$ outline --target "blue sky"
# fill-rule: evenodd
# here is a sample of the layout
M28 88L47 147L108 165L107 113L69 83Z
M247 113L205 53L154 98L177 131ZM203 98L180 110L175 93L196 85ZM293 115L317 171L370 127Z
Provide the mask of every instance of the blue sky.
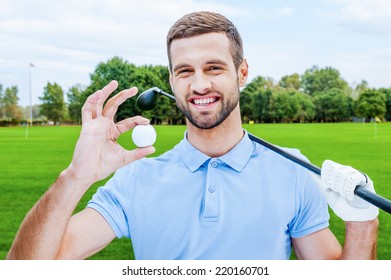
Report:
M93 72L97 64L114 56L119 56L137 65L148 64L167 65L165 45L165 35L170 26L185 13L200 10L209 10L223 13L236 24L243 37L245 54L250 65L250 80L259 75L270 77L278 81L282 76L297 73L301 74L314 65L321 67L330 66L339 70L342 76L352 87L365 79L371 87L391 87L391 0L295 0L255 1L243 0L239 1L153 0L109 0L57 1L0 0L0 82L5 88L16 84L19 89L20 105L29 105L29 70L32 75L32 94L33 104L39 103L38 97L42 95L43 87L49 82L56 82L66 91L75 84L87 85L89 81L89 74ZM30 68L30 61L36 66Z

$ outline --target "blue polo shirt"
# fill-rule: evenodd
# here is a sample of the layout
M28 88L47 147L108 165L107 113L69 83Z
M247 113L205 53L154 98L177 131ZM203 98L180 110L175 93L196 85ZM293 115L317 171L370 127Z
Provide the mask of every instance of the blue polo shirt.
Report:
M118 170L105 186L100 187L87 206L94 208L105 218L119 238L124 236L131 238L136 259L288 259L291 253L291 238L301 237L327 227L329 218L327 203L322 196L317 185L308 171L270 150L252 141L246 132L242 140L228 153L218 158L210 158L192 146L185 138L171 150L156 158L146 158L132 163ZM297 150L289 151L299 155Z

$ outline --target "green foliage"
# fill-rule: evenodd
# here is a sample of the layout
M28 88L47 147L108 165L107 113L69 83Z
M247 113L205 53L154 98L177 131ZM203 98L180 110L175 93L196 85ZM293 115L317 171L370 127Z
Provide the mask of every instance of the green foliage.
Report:
M369 119L377 116L391 121L391 88L371 89L364 79L352 89L341 76L337 69L330 67L319 68L317 65L305 70L303 75L296 73L283 76L277 83L270 77L257 76L240 91L240 107L243 124L252 121L256 123L287 122L336 122L345 121L357 116L363 116ZM44 96L40 98L43 102L41 112L47 118L56 122L68 117L73 123L81 123L81 109L88 96L101 89L113 80L117 80L119 84L118 88L109 98L123 90L135 86L140 93L152 87L158 87L168 93L172 94L169 79L170 74L167 66L158 65L147 65L137 66L119 57L113 57L104 62L100 62L90 76L90 82L88 86L84 86L77 84L68 89L67 93L68 103L68 111L63 107L62 90L57 84L48 84L44 90ZM158 107L150 111L141 111L136 105L136 96L127 100L117 109L116 122L136 115L142 115L150 119L152 124L185 124L185 118L173 101L163 96L158 96ZM8 98L10 105L4 106L4 92L0 83L0 118L4 121L6 117L14 124L20 123L19 119L24 119L17 104L16 88L6 89L7 93L15 92L14 99ZM385 100L371 95L371 100L367 95L367 91L377 91L385 95ZM39 114L33 114L34 120L38 121Z
M306 122L310 121L314 118L315 112L315 107L310 97L293 89L289 89L291 90L286 90L273 92L270 104L270 113L272 117L274 122Z
M272 118L277 122L292 122L297 111L299 107L298 101L295 97L295 92L293 91L287 92L289 91L278 91L273 93L270 104L271 114Z
M60 121L64 119L67 110L66 105L64 99L64 93L61 87L56 83L52 84L48 82L46 87L44 89L43 96L38 98L43 102L40 108L40 113L45 116L50 120L52 120L56 125Z
M89 95L99 90L113 80L117 80L119 84L118 88L109 98L113 96L122 90L135 86L140 93L152 87L158 87L164 91L170 93L171 89L169 83L169 71L167 67L159 66L146 65L138 67L118 57L114 57L106 62L99 63L94 72L90 75L91 79L91 84L81 93L81 103L83 104ZM117 121L137 115L141 114L150 119L152 124L159 124L165 121L172 123L179 123L183 122L183 117L179 110L174 106L172 106L172 101L163 97L159 97L159 106L154 110L147 112L143 112L135 105L136 98L131 98L125 101L118 109L116 117Z
M83 105L88 96L101 89L113 80L117 80L119 85L117 90L109 97L111 97L117 93L132 86L137 86L132 83L136 66L133 64L128 63L122 59L118 57L114 57L106 62L102 62L98 64L95 70L90 76L91 82L89 86L82 92L81 97L81 102ZM118 111L119 115L118 120L122 120L123 116L129 114L129 116L133 116L135 111L135 99L129 99L123 104Z
M251 91L251 90L248 86L241 91L240 95L240 99L239 104L240 102L240 108L242 119L246 124L249 121L254 119L253 115L254 99L255 93Z
M386 96L383 92L376 90L372 89L368 89L362 93L359 97L357 101L356 111L358 115L364 117L368 119L374 118L376 117L383 118L386 112Z
M279 86L283 88L290 89L300 90L302 86L301 83L300 75L296 73L295 74L283 76L279 82Z
M83 86L81 85L74 85L76 86L72 86L68 91L67 96L68 102L68 111L70 120L78 124L81 124L81 109L83 105L82 98Z
M314 102L316 110L316 117L318 121L323 122L336 122L341 121L348 120L349 116L349 97L342 90L333 88L322 93L319 93L314 96Z
M3 91L3 87L0 83L0 119L7 120L16 121L16 122L22 119L23 118L23 114L21 109L18 105L18 101L19 99L18 94L18 90L17 86L13 86L9 88L6 88L4 94Z
M296 111L295 118L298 122L311 122L315 117L316 112L315 111L315 106L313 102L313 98L301 92L295 92L295 96L298 100L299 106L298 110Z
M325 92L332 89L339 89L344 91L349 87L346 81L342 79L338 70L331 67L327 67L320 69L316 66L313 66L312 68L305 71L301 78L302 82L302 87L305 93L312 95L317 94L315 93Z
M371 110L372 118L376 111L376 116L391 119L391 89L381 89L378 91L383 93L385 97L385 111L381 105L382 101L377 97L366 103L362 103L361 99L365 96L361 97L360 102L353 101L367 91L377 91L368 87L368 83L364 80L353 89L349 87L345 80L341 78L339 71L331 67L326 67L322 69L315 66L305 71L301 77L297 73L290 75L283 76L276 86L270 78L259 76L254 79L242 90L240 100L242 119L244 123L251 121L258 123L281 122L337 122L351 120L356 114L368 116L369 112L363 112L364 109L368 111Z
M313 121L315 114L315 107L310 96L303 93L294 88L299 85L299 76L294 74L294 75L283 77L284 81L280 81L277 85L272 82L271 79L258 76L243 89L241 93L240 102L241 112L243 121L246 122L252 120L258 123L279 122L304 122Z
M378 91L384 94L386 98L385 104L386 108L386 111L384 116L386 120L391 121L391 88L382 88Z
M357 99L359 95L368 89L368 83L364 80L354 88L350 88L337 69L330 67L321 68L314 66L301 75L297 73L283 76L276 84L272 78L257 76L241 90L240 99L240 109L243 123L251 121L258 123L283 122L311 122L315 121L328 122L336 122L348 120L354 116L356 112L362 113L362 109L354 110L360 104L352 100ZM121 91L133 86L137 87L140 93L152 87L158 87L164 91L172 94L169 82L169 71L167 67L159 65L147 65L137 66L119 57L114 57L106 61L99 63L93 73L90 74L90 84L84 88L79 85L70 88L68 92L68 108L70 120L80 124L80 113L82 106L89 95L101 89L113 80L117 80L119 84L118 88L109 98ZM137 115L142 115L150 119L152 124L185 124L185 118L173 101L163 96L158 96L158 106L150 111L142 111L135 105L136 97L126 100L118 109L116 116L116 121ZM383 114L387 120L391 118L391 98L388 89L382 89L386 97L386 110Z
M245 119L253 120L256 122L269 122L271 119L269 108L270 101L272 94L272 89L274 85L271 80L271 79L259 76L252 80L241 92L240 101L241 106L242 118Z

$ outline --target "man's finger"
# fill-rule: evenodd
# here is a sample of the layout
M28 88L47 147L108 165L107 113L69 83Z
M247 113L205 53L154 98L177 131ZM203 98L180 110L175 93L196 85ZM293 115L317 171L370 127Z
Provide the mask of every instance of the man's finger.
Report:
M118 82L114 80L107 85L103 88L101 89L101 93L97 101L96 112L96 116L100 116L102 113L103 109L103 105L106 100L109 96L111 94L116 90L118 86Z
M99 98L97 93L95 93L89 96L88 97L82 108L81 117L82 115L82 121L83 123L93 119L93 115L95 110L97 99Z
M137 94L138 90L136 87L132 87L132 88L124 90L117 94L113 97L108 100L103 110L103 116L108 117L106 118L114 119L114 115L115 115L117 111L119 106L129 98Z
M135 117L125 119L121 121L116 124L118 130L121 134L133 128L137 125L144 125L149 124L150 121L147 119L143 117L139 116L135 116Z
M90 120L94 118L102 112L102 107L104 102L111 93L117 88L118 84L116 81L112 81L101 90L99 90L89 96L88 97L82 108L82 118L83 122L89 121Z
M137 148L136 149L129 151L125 150L123 156L124 160L123 164L125 165L129 163L142 158L146 156L155 152L155 148L152 146L147 146L149 147Z

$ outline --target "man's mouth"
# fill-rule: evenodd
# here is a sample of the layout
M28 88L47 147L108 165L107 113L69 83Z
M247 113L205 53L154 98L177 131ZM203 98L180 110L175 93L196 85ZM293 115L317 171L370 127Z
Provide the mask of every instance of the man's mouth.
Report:
M213 103L214 103L220 99L219 97L207 97L203 98L191 98L189 101L194 104L198 106L207 106Z

